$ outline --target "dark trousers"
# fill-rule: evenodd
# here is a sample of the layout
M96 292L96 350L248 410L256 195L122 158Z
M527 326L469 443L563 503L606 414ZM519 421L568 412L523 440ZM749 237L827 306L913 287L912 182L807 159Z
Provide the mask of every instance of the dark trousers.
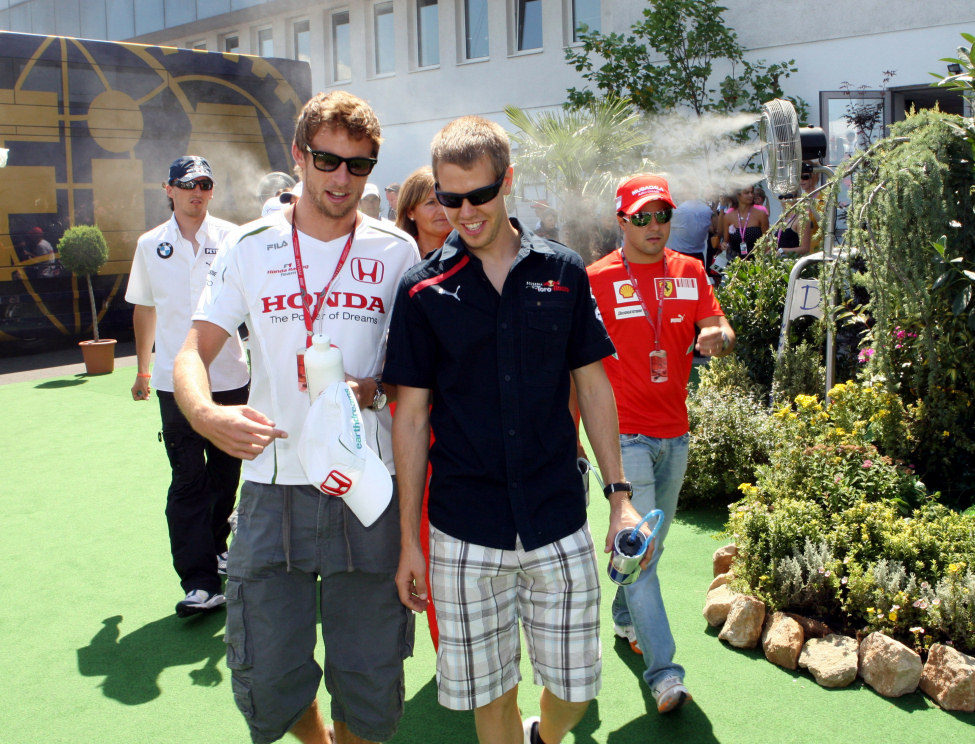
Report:
M217 570L216 555L226 551L230 529L227 521L234 507L241 465L240 460L225 453L194 431L179 409L171 392L157 391L163 428L162 435L172 472L172 478L167 497L166 513L174 566L185 593L199 588L212 594L220 592L221 584ZM238 389L213 393L213 400L222 405L246 404L248 394L248 385Z

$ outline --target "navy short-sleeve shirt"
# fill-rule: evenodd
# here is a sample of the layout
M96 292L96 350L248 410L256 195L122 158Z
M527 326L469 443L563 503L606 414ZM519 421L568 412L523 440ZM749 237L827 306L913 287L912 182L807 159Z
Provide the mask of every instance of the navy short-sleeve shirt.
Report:
M570 371L614 354L614 348L598 314L581 257L562 245L542 239L512 220L521 237L521 246L499 295L487 277L479 260L454 231L443 247L403 275L391 319L383 379L391 383L432 390L431 424L436 439L429 456L432 464L428 509L431 525L455 538L490 547L513 550L517 535L525 549L533 550L573 533L586 522L586 503L576 465L576 434L568 406Z

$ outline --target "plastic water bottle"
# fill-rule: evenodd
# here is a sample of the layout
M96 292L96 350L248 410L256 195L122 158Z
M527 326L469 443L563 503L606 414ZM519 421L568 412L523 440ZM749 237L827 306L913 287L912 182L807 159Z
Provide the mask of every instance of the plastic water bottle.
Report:
M330 337L317 333L312 340L312 346L305 351L304 358L304 365L308 391L312 402L316 399L320 393L336 382L341 382L345 380L345 375L341 350L331 345Z

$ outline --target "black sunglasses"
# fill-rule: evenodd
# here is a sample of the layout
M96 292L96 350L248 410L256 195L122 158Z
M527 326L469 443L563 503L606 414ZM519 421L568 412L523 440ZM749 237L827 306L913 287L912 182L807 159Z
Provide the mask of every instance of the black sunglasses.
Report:
M344 162L349 173L354 176L369 176L377 162L376 158L361 156L349 158L345 158L330 152L312 150L307 144L303 147L312 157L314 166L318 171L329 172L335 171Z
M497 181L490 185L464 193L456 193L444 192L439 189L439 184L435 184L435 191L436 199L442 206L453 209L457 209L461 207L465 198L473 206L483 205L496 197L501 188L507 173L505 172Z
M671 220L673 211L670 207L662 210L653 212L638 212L628 216L621 214L621 218L637 227L643 227L649 225L651 221L655 220L658 224L666 224Z
M198 185L202 191L211 191L214 185L213 181L208 179L196 180L186 182L180 181L175 181L171 182L171 185L183 190L194 190Z

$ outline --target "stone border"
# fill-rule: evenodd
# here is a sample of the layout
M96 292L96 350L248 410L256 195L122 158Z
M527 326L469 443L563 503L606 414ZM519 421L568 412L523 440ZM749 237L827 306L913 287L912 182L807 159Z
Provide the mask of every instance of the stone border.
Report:
M722 627L718 638L738 648L755 648L760 641L766 658L774 664L793 670L799 667L807 669L819 685L830 688L846 687L859 676L880 695L893 698L912 693L919 688L945 710L975 712L975 658L944 644L933 644L925 664L914 650L882 633L874 631L860 642L851 637L832 633L826 624L791 613L777 612L767 615L765 603L755 597L735 592L729 584L733 578L732 564L738 548L733 544L716 550L713 557L713 580L708 589L703 614L710 627Z

